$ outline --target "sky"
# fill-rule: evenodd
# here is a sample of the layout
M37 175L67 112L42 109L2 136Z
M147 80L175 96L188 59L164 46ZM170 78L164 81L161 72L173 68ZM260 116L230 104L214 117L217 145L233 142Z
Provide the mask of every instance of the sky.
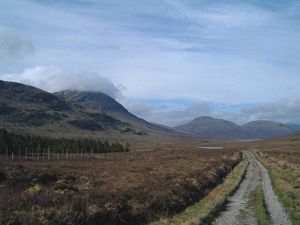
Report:
M286 123L300 123L300 2L296 0L158 0L22 0L0 0L0 79L20 82L36 86L51 92L67 89L74 89L104 92L118 100L131 112L151 122L174 126L187 122L198 116L207 115L230 120L240 124L259 119L275 120Z

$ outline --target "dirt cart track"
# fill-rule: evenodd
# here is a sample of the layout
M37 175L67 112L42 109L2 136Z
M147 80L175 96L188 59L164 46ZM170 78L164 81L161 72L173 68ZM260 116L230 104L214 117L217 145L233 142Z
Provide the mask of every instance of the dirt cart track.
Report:
M251 211L246 213L246 215L241 216L241 213L246 207L250 193L254 192L258 185L262 184L263 189L267 208L269 214L273 225L289 225L291 224L288 217L273 190L271 182L270 177L267 170L255 157L252 153L248 153L248 158L249 164L246 175L240 186L236 192L228 200L229 202L226 208L215 221L213 224L216 225L236 225L240 224L247 225L253 225L257 224L255 217Z

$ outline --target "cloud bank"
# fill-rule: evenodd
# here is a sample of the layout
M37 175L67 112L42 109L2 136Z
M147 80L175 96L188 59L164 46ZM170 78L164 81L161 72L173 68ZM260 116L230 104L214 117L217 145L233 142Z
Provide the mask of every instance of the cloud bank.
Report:
M95 72L68 72L54 67L36 66L37 67L27 68L23 72L16 74L3 74L2 77L6 80L16 81L19 82L35 86L48 91L53 92L70 89L70 90L89 91L102 92L116 99L121 94L118 88L107 78Z
M174 126L188 122L195 118L199 116L209 115L213 113L211 106L208 104L196 104L187 106L180 109L172 110L166 105L156 106L156 109L146 105L140 104L130 104L126 106L130 111L138 116L146 119L149 121L170 126Z
M245 105L234 105L222 104L218 106L214 103L189 104L179 109L174 109L174 106L161 105L160 107L142 104L126 104L127 108L133 113L152 122L168 125L172 127L187 123L200 116L210 116L231 121L241 125L256 120L270 120L283 123L300 124L300 99L285 99L276 102L249 106Z

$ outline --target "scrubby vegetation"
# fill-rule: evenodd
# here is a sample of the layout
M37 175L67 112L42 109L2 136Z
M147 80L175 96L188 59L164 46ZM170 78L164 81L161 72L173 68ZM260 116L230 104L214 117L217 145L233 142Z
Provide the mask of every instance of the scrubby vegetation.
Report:
M0 129L0 154L6 155L10 155L13 153L17 155L33 154L46 152L57 153L63 154L67 152L72 153L88 153L92 152L94 153L117 152L129 152L129 145L124 146L119 143L109 143L108 141L104 141L92 139L76 139L54 138L50 138L39 136L25 136L12 133L8 132L4 129Z
M165 216L169 216L179 212L203 198L215 187L222 182L224 177L241 161L241 153L232 151L208 151L202 150L195 148L183 148L179 150L162 150L159 155L148 154L146 158L130 158L114 160L82 159L76 159L49 161L25 160L8 160L0 159L0 224L53 224L57 225L78 224L78 225L95 224L115 225L128 224L136 225L145 224Z
M247 160L243 160L227 175L223 183L222 183L215 188L205 197L195 204L189 207L182 212L176 215L171 218L164 218L159 221L153 223L150 225L166 225L173 224L171 225L194 224L210 224L218 213L223 207L226 202L228 197L237 189L240 183L243 179L248 164Z

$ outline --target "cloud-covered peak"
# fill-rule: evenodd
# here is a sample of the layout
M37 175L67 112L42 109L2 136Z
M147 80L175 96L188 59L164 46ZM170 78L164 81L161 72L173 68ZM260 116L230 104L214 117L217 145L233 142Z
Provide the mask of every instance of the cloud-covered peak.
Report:
M27 68L22 73L9 74L5 74L1 76L6 80L16 81L27 84L32 85L51 92L66 90L91 91L104 93L114 98L120 96L120 92L118 88L107 78L103 76L96 72L72 72L64 71L60 69L54 67L36 66L37 67Z

